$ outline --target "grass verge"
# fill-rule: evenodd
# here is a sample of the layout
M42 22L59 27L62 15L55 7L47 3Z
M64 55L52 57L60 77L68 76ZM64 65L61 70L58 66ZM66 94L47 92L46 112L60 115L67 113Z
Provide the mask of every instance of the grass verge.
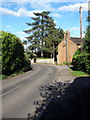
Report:
M90 75L84 72L80 71L71 71L71 74L78 77L81 76L90 76Z
M22 70L21 72L17 72L13 74L9 75L11 76L2 75L1 79L4 80L2 79L7 79L13 77L24 73Z
M0 75L0 80L11 78L24 73L28 72L29 70L25 71L18 71L14 73L9 76L5 75ZM31 71L33 67L31 65L30 69Z
M46 58L40 57L42 58L35 58L38 59L53 59L51 58Z

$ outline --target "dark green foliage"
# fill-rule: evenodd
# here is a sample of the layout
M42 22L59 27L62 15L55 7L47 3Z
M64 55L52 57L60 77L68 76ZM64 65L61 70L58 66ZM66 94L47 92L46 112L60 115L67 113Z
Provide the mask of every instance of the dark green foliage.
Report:
M26 59L24 53L24 48L21 41L20 40L20 39L13 34L7 32L1 31L0 33L1 33L2 49L2 74L7 75L9 75L17 71L23 70L21 69L24 68L24 71L26 66L28 70L30 66L28 61Z
M80 49L76 51L73 57L72 63L74 67L74 70L77 70L85 72L89 74L90 74L90 53L88 51L88 46L86 45L84 45L82 53L81 54L81 50Z
M58 44L60 43L64 36L64 31L61 29L51 29L51 33L49 33L47 37L44 38L45 42L46 42L45 47L46 50L44 50L52 54L53 57L56 58L56 56L58 53Z
M24 62L22 65L22 69L21 70L25 72L32 69L31 66L30 60L27 58L26 59L25 57Z
M78 54L75 53L73 60L73 62L72 62L74 66L74 69L77 70L85 72L89 74L90 74L90 54L84 53L79 54L77 53Z
M80 50L76 51L76 53L74 55L72 63L74 67L74 69L83 71L89 74L90 74L90 11L88 11L88 15L87 19L88 23L88 27L87 27L85 35L84 40L85 41L83 45L82 52Z
M31 45L30 45L29 49L33 51L31 52L37 52L35 51L42 52L44 51L44 48L45 44L44 37L46 37L48 33L49 30L50 32L50 27L53 27L54 29L55 25L51 17L47 16L51 13L50 12L44 11L40 13L34 13L36 17L31 19L35 22L31 23L25 23L33 28L30 29L28 30L23 31L29 34L31 35L28 37L27 36L28 42L30 42Z
M90 53L90 28L89 26L86 30L84 41L85 39L85 42L84 47L83 47L86 52L89 53Z
M58 42L59 44L61 41L62 38L63 40L64 33L62 29L56 29L55 26L56 26L53 19L51 19L53 18L49 16L50 12L46 11L44 11L40 13L34 13L36 17L34 18L32 18L34 22L32 23L28 23L26 24L32 27L32 28L28 30L23 31L27 33L31 35L30 36L26 38L29 40L26 42L30 42L31 45L29 47L30 50L35 53L40 57L39 54L43 53L43 57L51 57L52 53L53 55L55 51L57 51Z
M86 32L85 39L84 37L85 42L83 46L83 49L82 54L80 50L77 50L73 57L73 59L72 63L74 67L75 70L79 70L87 73L90 74L90 32L89 27Z
M2 67L2 44L1 37L1 33L0 36L0 73L1 75Z

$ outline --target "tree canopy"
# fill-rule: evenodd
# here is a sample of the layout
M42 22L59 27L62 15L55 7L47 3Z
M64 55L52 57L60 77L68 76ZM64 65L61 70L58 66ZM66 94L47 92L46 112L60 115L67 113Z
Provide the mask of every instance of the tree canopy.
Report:
M56 29L55 26L56 26L53 19L51 19L53 18L49 16L50 12L46 11L44 11L40 13L34 13L35 16L37 16L31 19L35 22L31 23L25 23L28 25L32 27L32 28L28 30L24 30L24 32L28 33L26 34L31 34L27 37L26 37L28 41L29 43L30 41L30 44L29 49L38 54L39 53L41 53L41 56L45 56L47 53L47 57L51 56L51 53L52 55L55 51L55 49L54 49L60 42L64 35L64 31L61 29Z
M72 64L73 62L74 67L76 70L80 70L90 74L90 11L88 11L88 15L87 19L88 23L88 27L86 29L84 40L85 41L83 45L82 51L78 50L78 52L77 50L75 54L74 55L73 60Z

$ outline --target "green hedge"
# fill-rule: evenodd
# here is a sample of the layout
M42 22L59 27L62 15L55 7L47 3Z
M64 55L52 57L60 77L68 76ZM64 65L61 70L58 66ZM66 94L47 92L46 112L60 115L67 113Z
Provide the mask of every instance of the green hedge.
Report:
M80 55L79 51L79 49L74 55L72 62L73 65L75 70L79 70L87 73L90 74L90 54L86 53L81 53Z
M17 71L25 70L23 71L25 71L29 69L30 68L30 64L26 59L24 52L24 48L22 43L20 39L13 34L6 32L2 31L0 32L1 36L0 39L2 42L2 74L5 75L10 75Z

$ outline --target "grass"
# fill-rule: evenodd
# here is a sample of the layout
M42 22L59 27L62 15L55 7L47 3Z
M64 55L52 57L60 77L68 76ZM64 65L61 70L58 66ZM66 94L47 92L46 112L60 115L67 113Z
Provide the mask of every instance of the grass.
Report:
M2 80L2 75L0 73L0 80Z
M84 72L80 71L72 71L71 74L78 77L81 76L90 76L90 75Z
M7 78L8 76L0 74L0 80Z
M8 76L4 75L0 75L0 78L1 80L10 78L24 73L28 72L30 70L25 71L21 71L23 70L19 71L18 71ZM31 71L33 67L31 65L31 69L30 69Z
M40 57L42 58L35 58L38 59L53 59L51 58L46 58Z
M9 75L11 76L2 75L1 74L0 79L3 79L1 80L6 79L13 77L24 73L23 71L19 71L21 72L16 72L16 73Z
M64 62L60 64L58 65L71 65L71 63L68 63Z

